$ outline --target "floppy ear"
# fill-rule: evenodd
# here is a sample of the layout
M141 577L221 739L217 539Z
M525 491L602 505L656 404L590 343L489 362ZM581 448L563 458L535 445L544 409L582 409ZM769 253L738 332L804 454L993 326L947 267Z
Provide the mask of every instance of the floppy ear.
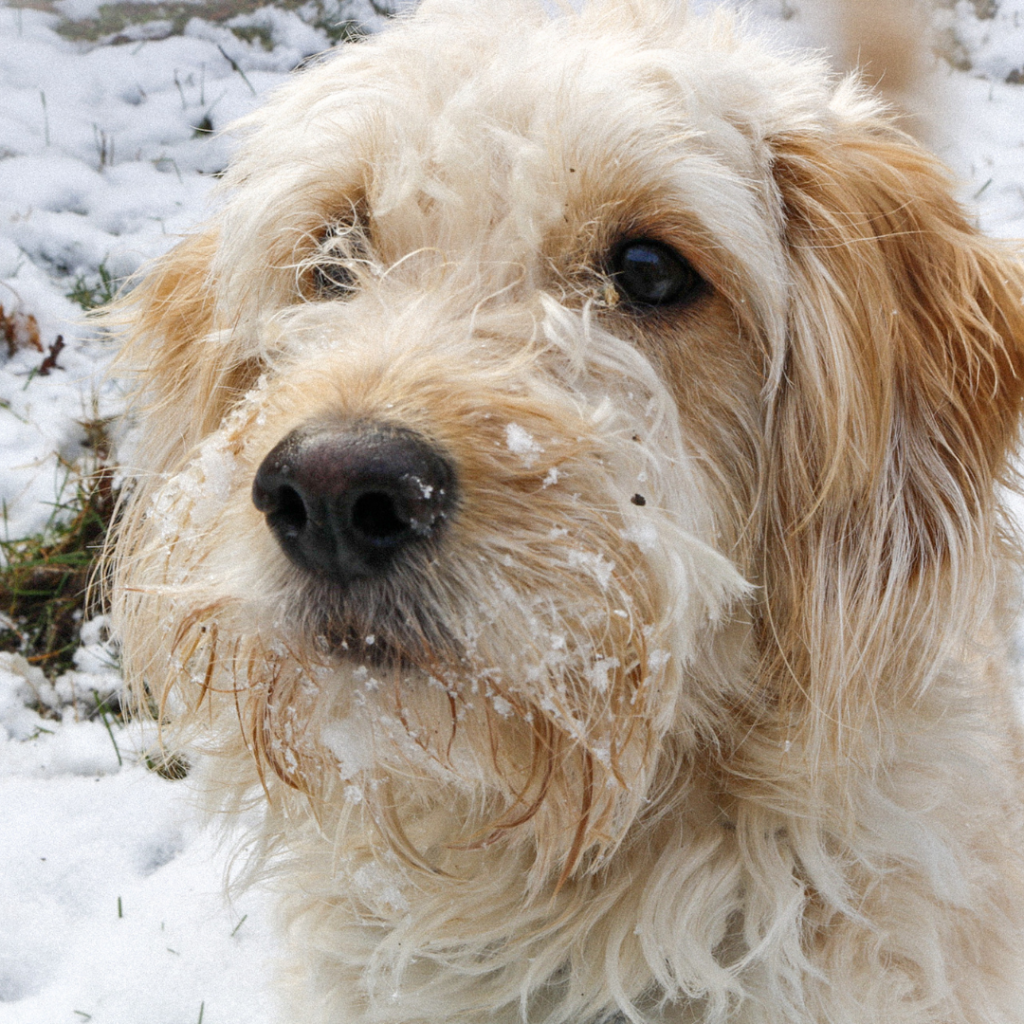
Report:
M212 230L187 239L143 271L142 282L114 305L107 319L111 330L123 339L117 365L140 380L139 409L143 423L143 458L147 469L157 472L167 468L179 455L217 427L236 398L251 387L259 373L254 360L243 358L218 319L212 265L218 244L217 232Z
M917 697L971 625L971 615L990 609L999 535L996 487L1009 473L1008 459L1018 432L1024 386L1024 271L1015 254L974 230L953 198L945 172L927 153L880 121L867 121L830 134L806 132L776 139L775 179L784 205L791 286L786 353L774 368L767 428L769 476L765 492L761 648L773 692L782 696L785 723L807 748L847 754L883 705Z

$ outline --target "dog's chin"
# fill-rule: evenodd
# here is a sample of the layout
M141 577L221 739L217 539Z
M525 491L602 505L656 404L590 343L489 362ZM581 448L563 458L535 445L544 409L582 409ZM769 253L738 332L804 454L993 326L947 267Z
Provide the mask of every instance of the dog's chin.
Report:
M465 663L464 647L441 617L430 612L424 602L411 598L408 588L392 580L356 579L342 583L329 577L309 575L297 595L292 594L291 617L307 641L306 649L318 651L328 663L347 663L387 670L391 673L404 674L419 670L432 674L446 674Z

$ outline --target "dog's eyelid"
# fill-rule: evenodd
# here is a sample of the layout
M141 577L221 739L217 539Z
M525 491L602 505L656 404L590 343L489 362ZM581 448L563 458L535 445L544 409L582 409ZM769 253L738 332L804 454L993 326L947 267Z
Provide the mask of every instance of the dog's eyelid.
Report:
M364 256L369 249L368 233L361 221L330 222L322 229L317 238L317 251L327 254L342 252L347 255Z

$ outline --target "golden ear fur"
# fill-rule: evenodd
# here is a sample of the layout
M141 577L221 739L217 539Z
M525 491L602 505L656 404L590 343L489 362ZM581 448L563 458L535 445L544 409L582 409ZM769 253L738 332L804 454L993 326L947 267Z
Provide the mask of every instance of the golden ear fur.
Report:
M145 271L143 281L114 307L107 320L113 332L123 334L123 347L118 360L121 367L144 382L140 398L148 416L161 426L161 436L144 436L142 453L147 470L166 469L175 458L218 427L233 402L254 383L257 373L252 361L241 357L230 343L229 331L218 334L218 329L231 327L218 322L212 264L218 245L217 231L209 231L186 239ZM167 424L177 424L177 431L167 434ZM211 344L219 346L216 354L210 351Z
M1024 388L1024 269L1015 253L975 231L954 199L944 171L927 153L883 124L868 123L832 135L794 134L777 140L775 176L785 209L792 288L785 363L775 367L767 432L769 475L763 514L765 607L760 642L774 693L782 695L785 725L813 756L850 754L881 706L918 698L947 656L959 657L974 616L991 610L1001 537L995 488L1011 472L1007 459L1017 435Z

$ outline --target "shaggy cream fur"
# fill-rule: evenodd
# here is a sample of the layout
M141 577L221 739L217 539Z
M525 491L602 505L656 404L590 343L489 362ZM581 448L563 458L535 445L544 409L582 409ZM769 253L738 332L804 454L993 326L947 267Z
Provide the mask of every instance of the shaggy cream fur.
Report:
M1024 396L1024 272L1015 254L979 236L954 201L944 174L851 79L835 84L815 60L773 53L721 15L701 21L667 0L594 0L556 17L532 0L427 0L414 16L305 70L242 126L246 135L214 221L159 263L121 305L127 360L141 376L139 470L113 552L116 614L127 673L140 704L156 704L169 742L189 750L213 808L254 815L250 871L277 886L289 951L282 1020L307 1024L595 1024L615 1016L647 1024L1019 1024L1024 1018L1024 782L1007 641L1018 561L1000 506Z

